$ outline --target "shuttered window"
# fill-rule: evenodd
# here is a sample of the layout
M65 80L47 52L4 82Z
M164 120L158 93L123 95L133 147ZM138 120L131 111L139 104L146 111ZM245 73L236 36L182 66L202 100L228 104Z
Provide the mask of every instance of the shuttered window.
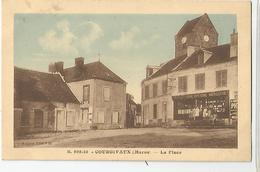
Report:
M145 99L148 99L149 97L149 86L147 86L149 85L145 86Z
M66 113L66 126L74 126L75 125L75 121L76 115L75 117L75 112L70 110L67 110Z
M216 87L226 87L227 85L227 70L223 70L219 71L216 71Z
M119 112L113 112L112 121L112 123L116 123L117 124L119 120Z
M104 87L103 90L103 96L105 101L109 101L110 99L110 88L108 87Z
M104 123L104 112L103 111L99 111L98 113L97 111L97 122L100 123Z
M181 92L187 92L187 76L181 76L183 77L178 77L178 91Z
M43 111L39 109L35 109L34 112L34 124L35 128L43 128L43 119L44 121L43 116Z
M90 85L84 85L83 88L83 102L89 103L90 99Z
M205 88L205 74L203 73L199 74L196 74L195 77L195 89L198 90L204 90Z

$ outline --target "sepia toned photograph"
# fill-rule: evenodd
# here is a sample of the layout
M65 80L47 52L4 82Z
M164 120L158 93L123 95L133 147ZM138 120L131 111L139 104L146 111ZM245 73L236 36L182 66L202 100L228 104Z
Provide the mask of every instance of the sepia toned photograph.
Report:
M238 70L238 32L236 26L236 16L229 14L206 14L156 15L149 14L145 15L135 14L128 15L110 14L51 15L45 14L16 14L14 20L14 147L122 147L133 148L137 147L172 148L237 148Z
M143 0L138 3L126 0L118 3L105 1L77 0L73 3L68 0L60 1L40 1L23 0L17 4L5 1L3 24L3 43L3 94L4 98L3 133L3 155L4 159L63 160L159 160L194 161L251 161L251 53L250 2L181 2L173 0L163 3L158 0L153 5Z

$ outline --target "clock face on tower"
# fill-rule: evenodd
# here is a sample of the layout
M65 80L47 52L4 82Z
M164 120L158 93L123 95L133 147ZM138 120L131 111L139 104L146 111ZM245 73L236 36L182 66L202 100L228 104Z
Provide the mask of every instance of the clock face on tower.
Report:
M181 40L182 44L186 43L187 39L187 37L185 35Z
M208 35L204 35L204 41L208 42L209 40L209 36Z

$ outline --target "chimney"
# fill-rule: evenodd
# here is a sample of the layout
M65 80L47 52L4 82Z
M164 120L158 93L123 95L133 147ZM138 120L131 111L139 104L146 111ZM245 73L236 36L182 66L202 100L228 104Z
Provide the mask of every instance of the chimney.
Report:
M55 65L54 63L50 63L49 66L49 70L47 70L51 73L55 73L56 72Z
M236 30L234 29L233 28L233 32L230 36L230 57L234 57L238 55L238 33L234 31Z
M153 74L153 73L157 72L160 68L162 66L154 66L148 65L146 68L146 78L147 78Z
M80 67L82 67L84 64L84 57L78 57L76 58L75 59L75 66Z
M54 72L59 72L62 76L63 74L63 70L64 62L60 61L61 62L56 62L54 66L55 66L55 70L57 70Z

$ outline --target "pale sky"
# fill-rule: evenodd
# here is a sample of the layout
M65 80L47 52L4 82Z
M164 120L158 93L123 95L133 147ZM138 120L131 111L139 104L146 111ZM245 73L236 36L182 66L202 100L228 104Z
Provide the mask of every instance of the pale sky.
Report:
M141 82L145 77L145 69L148 64L153 65L158 65L169 60L174 57L174 36L186 21L204 14L190 15L156 14L16 14L14 22L14 62L16 66L40 71L47 72L49 63L59 61L64 61L64 67L74 66L74 57L85 57L85 63L87 63L99 60L100 53L100 61L127 82L127 92L133 95L137 103L141 103ZM236 26L236 16L232 15L208 14L219 34L219 44L229 43L230 35Z

